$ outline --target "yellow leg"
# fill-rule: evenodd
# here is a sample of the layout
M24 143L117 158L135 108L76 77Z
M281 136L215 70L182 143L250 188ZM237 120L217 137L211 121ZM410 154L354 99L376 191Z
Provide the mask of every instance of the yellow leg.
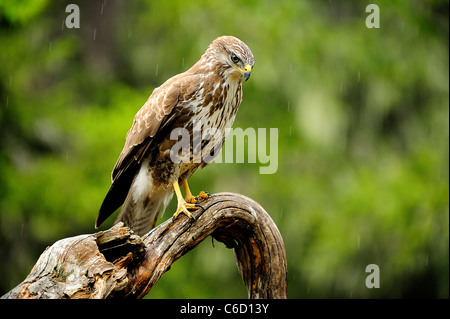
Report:
M187 203L183 197L182 196L178 182L179 181L177 181L173 183L173 187L177 198L177 209L174 215L173 216L174 220L180 213L183 213L189 217L189 218L193 218L192 214L187 210L190 209L197 209L198 207L199 206L193 203Z
M198 202L192 194L189 188L187 181L187 179L182 179L182 181L185 191L185 200L187 203L191 203L194 204Z

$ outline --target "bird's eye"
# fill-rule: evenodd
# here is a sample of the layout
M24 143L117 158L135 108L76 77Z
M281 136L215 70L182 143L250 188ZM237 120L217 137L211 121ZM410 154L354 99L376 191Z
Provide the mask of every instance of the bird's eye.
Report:
M238 57L233 53L231 56L231 58L232 62L237 63L241 62L240 61L239 57Z

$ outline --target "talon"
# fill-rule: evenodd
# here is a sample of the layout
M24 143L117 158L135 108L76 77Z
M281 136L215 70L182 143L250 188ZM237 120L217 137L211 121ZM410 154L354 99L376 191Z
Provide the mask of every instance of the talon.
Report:
M173 218L175 219L177 218L179 214L183 213L184 214L190 218L193 219L194 217L188 210L188 209L195 210L198 208L198 204L194 204L185 202L179 202L177 208L176 212L174 213Z
M200 200L204 200L209 198L213 196L209 193L205 191L201 191L197 197L195 198L198 198Z
M192 194L187 194L189 195L186 195L185 200L187 203L196 204L198 202L198 198L191 195Z
M188 211L189 209L194 210L198 207L196 203L189 203L182 197L178 182L176 181L172 183L175 193L177 197L178 204L177 205L177 209L173 216L173 220L177 218L179 214L183 213L187 216L192 219L193 218L192 214ZM192 196L189 191L187 195L189 201L191 201L193 196Z

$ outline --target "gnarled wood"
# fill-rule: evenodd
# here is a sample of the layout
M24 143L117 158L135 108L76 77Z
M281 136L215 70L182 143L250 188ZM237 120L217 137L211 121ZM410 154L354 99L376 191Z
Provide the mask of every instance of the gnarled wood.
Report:
M60 240L44 251L28 276L24 281L1 298L143 298L176 260L195 247L209 235L235 251L237 265L247 289L249 298L287 298L287 268L284 244L281 236L274 222L258 203L242 195L229 193L221 193L200 203L205 210L199 209L193 213L197 221L182 217L174 221L168 220L152 230L141 238L120 223L105 231L89 235L82 235Z

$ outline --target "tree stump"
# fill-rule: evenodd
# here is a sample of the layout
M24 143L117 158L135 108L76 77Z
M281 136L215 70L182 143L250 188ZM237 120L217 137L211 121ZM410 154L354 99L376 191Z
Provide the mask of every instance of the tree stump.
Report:
M281 235L272 219L258 203L242 195L230 193L216 194L202 202L201 207L193 213L196 220L180 217L175 220L169 219L142 237L137 236L120 222L107 230L92 234L66 238L58 241L44 251L28 276L24 281L2 297L14 299L25 298L33 299L46 298L60 299L83 298L143 298L176 260L195 247L209 235L234 250L238 268L247 289L249 298L287 298L287 268L285 248Z

